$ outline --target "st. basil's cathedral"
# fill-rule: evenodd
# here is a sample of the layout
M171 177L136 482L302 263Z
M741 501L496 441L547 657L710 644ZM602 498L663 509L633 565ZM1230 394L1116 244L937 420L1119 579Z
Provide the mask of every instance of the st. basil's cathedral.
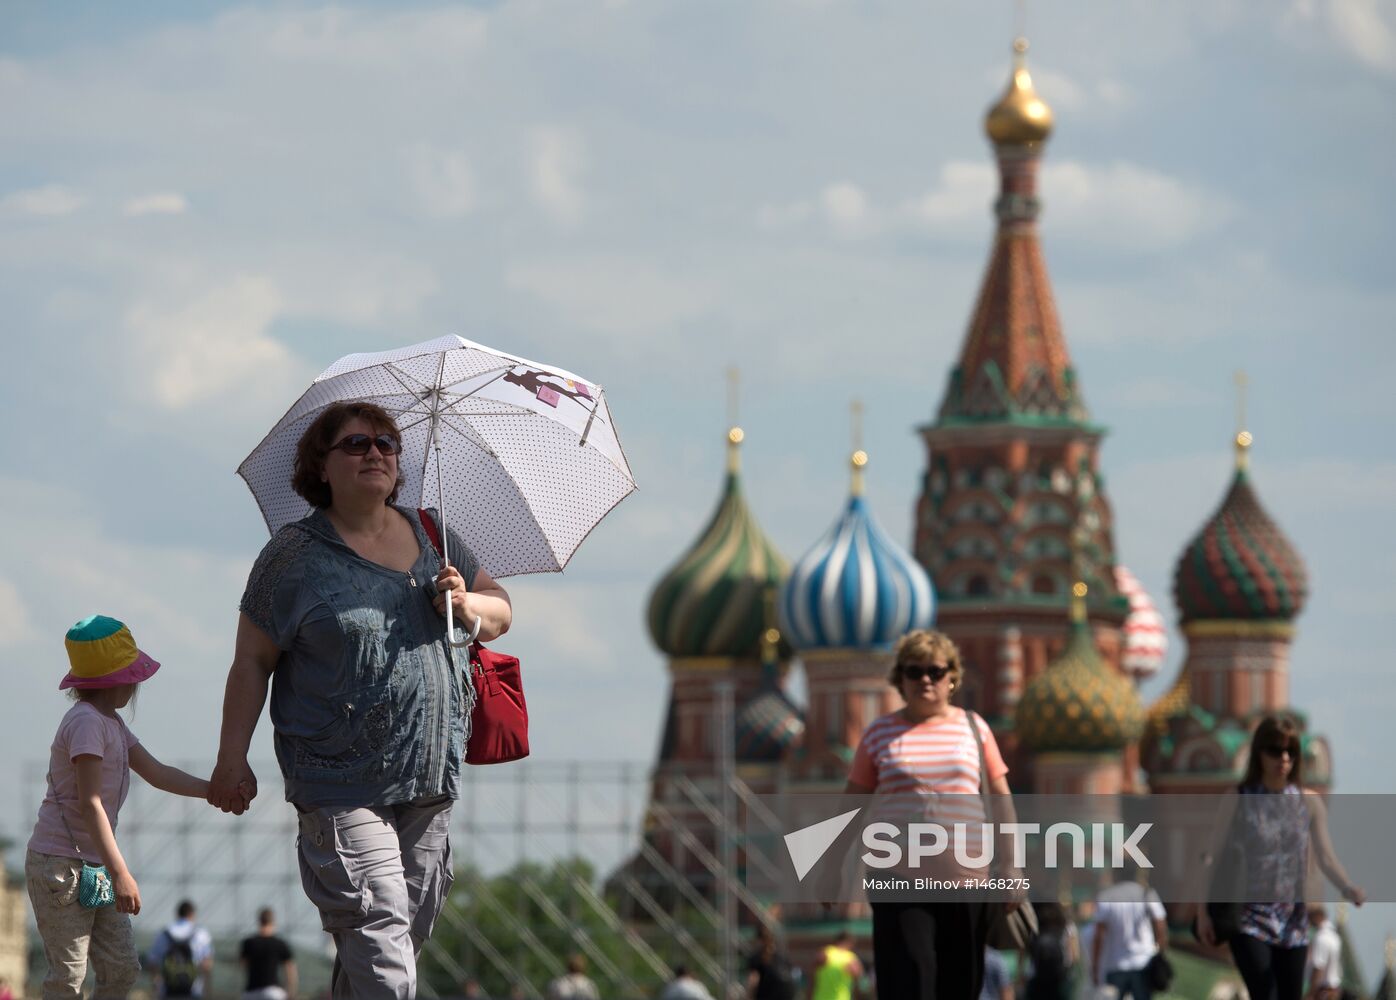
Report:
M1304 565L1296 549L1263 507L1249 468L1250 434L1241 428L1234 439L1235 469L1220 504L1182 548L1173 575L1173 603L1187 650L1176 683L1152 705L1142 704L1138 684L1161 668L1167 644L1162 613L1117 557L1114 518L1099 456L1106 429L1088 410L1082 376L1073 366L1039 239L1039 168L1053 124L1053 113L1034 90L1020 39L1007 89L983 121L1001 175L992 250L962 344L932 421L919 429L927 455L908 549L874 520L863 492L864 451L852 455L850 495L830 530L792 565L765 535L742 490L741 428L729 429L726 480L710 523L653 589L648 608L648 631L669 662L671 683L652 795L678 809L675 782L711 782L724 734L735 740L737 772L753 790L841 790L862 730L902 703L887 681L895 641L909 629L933 627L948 634L960 648L966 672L955 702L987 718L1004 753L1015 792L1085 794L1210 792L1234 785L1244 769L1251 731L1265 713L1293 711L1289 701L1289 645L1308 593ZM1302 740L1306 783L1324 792L1331 785L1332 761L1326 739L1306 732ZM807 703L799 706L784 688L788 669L798 658L806 679ZM1068 610L1078 581L1089 595L1073 617ZM732 710L729 734L716 709L729 697Z

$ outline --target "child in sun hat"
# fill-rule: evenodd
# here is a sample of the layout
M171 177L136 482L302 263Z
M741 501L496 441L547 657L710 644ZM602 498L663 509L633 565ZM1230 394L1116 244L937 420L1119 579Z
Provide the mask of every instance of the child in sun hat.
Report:
M79 997L90 960L96 977L95 998L125 997L140 970L129 916L140 912L140 890L124 861L114 835L119 810L126 797L131 769L152 786L176 794L206 799L208 782L157 761L139 742L116 711L130 702L138 685L159 670L159 664L139 648L126 624L99 614L75 624L64 637L71 669L60 684L77 702L63 717L51 747L47 788L27 850L25 867L28 891L49 966L42 997ZM105 865L116 904L91 908L80 904L79 886L84 866Z

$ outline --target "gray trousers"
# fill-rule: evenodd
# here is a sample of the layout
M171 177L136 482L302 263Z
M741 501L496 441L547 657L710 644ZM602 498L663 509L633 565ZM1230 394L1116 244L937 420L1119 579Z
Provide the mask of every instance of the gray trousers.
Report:
M90 963L96 977L94 999L125 998L136 981L140 968L129 915L117 912L114 906L92 909L81 907L77 901L82 862L76 859L43 854L28 849L25 864L27 887L49 968L41 990L45 1000L80 997Z
M300 813L299 862L303 887L309 899L319 909L324 929L334 937L337 953L331 980L331 996L336 1000L351 998L409 1000L417 995L416 965L421 946L429 938L453 880L449 836L451 799L441 797L393 806L319 809Z

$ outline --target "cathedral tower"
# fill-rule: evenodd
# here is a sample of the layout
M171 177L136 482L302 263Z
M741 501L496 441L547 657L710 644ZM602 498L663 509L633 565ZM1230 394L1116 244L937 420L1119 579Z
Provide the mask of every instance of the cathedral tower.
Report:
M1015 65L1007 91L986 115L985 128L995 152L1002 184L995 208L997 227L986 272L963 343L934 423L921 429L929 457L916 511L915 554L933 576L940 601L940 627L957 642L968 666L964 704L981 712L1003 735L1006 752L1013 754L1011 722L1020 692L1067 643L1062 623L1073 581L1079 577L1090 587L1089 618L1097 645L1111 671L1120 669L1120 628L1129 606L1115 587L1112 516L1097 463L1104 429L1091 421L1067 349L1038 236L1038 171L1053 115L1035 91L1026 64L1026 41L1015 42Z

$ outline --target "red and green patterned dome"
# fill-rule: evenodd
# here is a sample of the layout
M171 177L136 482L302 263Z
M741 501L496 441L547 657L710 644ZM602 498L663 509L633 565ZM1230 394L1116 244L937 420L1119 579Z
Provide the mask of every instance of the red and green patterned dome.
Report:
M1174 597L1183 623L1204 619L1289 621L1300 613L1308 593L1305 567L1296 550L1261 505L1249 477L1244 452L1250 445L1250 435L1243 433L1238 436L1239 465L1223 503L1181 554L1174 576Z

